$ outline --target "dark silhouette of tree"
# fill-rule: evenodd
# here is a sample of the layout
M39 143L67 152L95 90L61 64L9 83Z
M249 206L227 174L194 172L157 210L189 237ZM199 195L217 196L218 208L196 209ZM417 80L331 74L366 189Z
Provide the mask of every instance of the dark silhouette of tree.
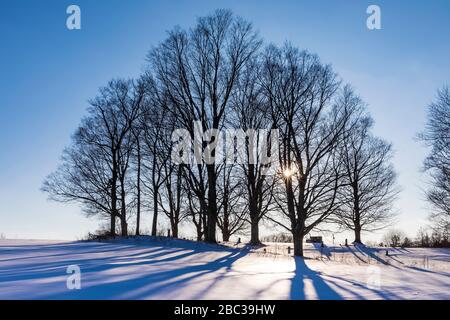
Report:
M165 133L160 138L162 141L158 159L162 165L162 171L163 183L159 195L159 204L169 221L172 233L172 237L178 238L179 234L179 225L188 215L186 200L186 195L183 189L183 185L186 185L183 174L185 164L175 164L171 159L172 150L174 146L174 142L171 137L171 133L176 129L176 120L173 114L168 113L164 117Z
M424 162L424 167L431 177L431 186L427 192L427 198L434 211L431 218L448 229L450 224L450 88L447 86L438 91L437 100L428 106L428 120L424 132L418 136L427 146L431 147L431 151Z
M179 224L187 217L186 210L183 210L183 201L186 199L182 192L182 167L180 166L171 165L167 162L164 168L165 179L164 180L163 189L160 195L159 203L163 211L169 220L173 237L178 238L179 234Z
M260 76L260 59L254 58L247 65L243 76L238 79L237 87L232 96L231 103L232 115L228 119L231 127L241 131L245 139L238 148L244 150L244 160L239 169L243 172L243 183L247 190L241 194L246 199L248 210L248 217L251 228L250 239L250 244L255 245L260 244L259 233L259 225L261 221L271 208L273 193L273 186L276 180L276 176L267 174L267 166L264 161L263 157L272 151L262 148L264 144L270 146L268 138L261 129L267 130L272 128L271 116L269 106L263 94L261 85L258 80Z
M126 181L133 141L131 130L138 117L145 90L142 83L119 79L110 81L106 87L101 88L98 96L90 101L87 117L83 119L81 124L72 140L72 146L66 149L59 169L48 177L45 181L42 189L49 194L50 198L57 201L70 201L81 202L84 206L84 211L89 214L107 213L110 217L110 232L113 237L116 231L116 218L120 218L122 235L127 235L126 190Z
M151 199L152 223L151 235L156 237L158 223L160 190L165 181L164 168L166 162L170 161L170 144L172 125L171 119L166 116L167 102L168 97L164 91L160 89L149 72L142 76L142 83L145 83L146 93L146 98L143 104L142 113L139 124L140 125L142 146L141 149L142 155L143 179L143 183Z
M399 247L404 241L406 237L405 233L401 230L396 229L392 229L387 231L383 238L383 241L385 245L393 247Z
M140 236L141 215L142 203L142 155L141 147L142 143L141 136L142 133L140 124L133 127L132 131L133 137L135 141L135 145L132 154L132 159L134 166L134 170L136 174L135 183L133 186L133 190L135 187L136 193L136 226L135 235Z
M171 99L171 107L169 111L176 114L179 126L188 130L194 140L194 121L200 121L203 132L212 129L221 129L229 106L229 100L232 93L246 63L258 49L260 42L252 28L251 24L225 10L217 10L214 14L198 19L197 25L188 32L177 28L169 33L169 37L149 54L149 60L159 80ZM212 163L206 163L207 200L199 199L205 207L207 214L207 223L205 231L205 241L210 242L216 242L217 206L217 198L216 181L218 175L216 165ZM213 145L209 147L211 156L215 156L215 150ZM196 167L200 175L203 170L200 165ZM202 150L208 147L203 143Z
M206 221L206 216L207 214L204 199L200 197L206 193L202 191L201 183L198 194L197 192L196 194L191 186L192 181L188 183L183 185L183 190L186 194L187 200L187 210L186 214L191 220L195 227L196 233L196 237L197 241L201 241L203 238L205 229Z
M309 232L336 212L338 208L337 194L341 183L339 168L335 155L335 151L347 128L352 128L348 124L354 106L346 104L344 99L336 99L339 88L339 81L330 66L321 64L318 57L305 51L300 51L290 45L286 45L282 48L269 47L265 53L264 64L264 88L271 110L274 127L279 129L280 141L279 159L280 163L280 175L284 181L277 189L276 201L280 212L287 218L287 222L269 217L273 221L293 233L294 255L303 257L303 239Z
M95 145L86 143L82 135L83 128L81 126L72 137L72 145L64 150L59 167L45 179L42 188L43 191L49 194L49 199L60 202L73 202L81 204L83 211L88 217L97 216L110 219L111 223L110 234L115 235L115 215L113 209L113 205L111 187L111 170L104 158L98 156L100 149ZM83 125L89 125L89 121L85 120Z
M237 165L229 164L224 163L219 171L217 190L218 192L218 226L222 233L223 241L229 241L230 237L235 234L242 233L246 228L246 217L248 213L248 207L241 196L244 193L242 181L238 175L239 174L236 170Z
M361 231L373 231L381 229L391 223L394 216L392 207L398 191L395 185L396 175L390 161L393 155L392 146L383 140L375 137L370 133L373 121L367 114L363 103L359 97L355 95L352 89L346 87L342 102L353 106L361 111L355 114L358 118L352 130L347 131L337 152L342 165L344 185L339 191L341 202L341 209L335 220L342 226L355 232L355 243L361 243Z

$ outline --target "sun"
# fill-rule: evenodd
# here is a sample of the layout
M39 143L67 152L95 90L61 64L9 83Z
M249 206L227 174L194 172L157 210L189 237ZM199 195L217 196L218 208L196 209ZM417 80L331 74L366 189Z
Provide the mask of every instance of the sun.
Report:
M290 178L293 174L292 170L288 169L285 169L283 172L284 177L286 178Z

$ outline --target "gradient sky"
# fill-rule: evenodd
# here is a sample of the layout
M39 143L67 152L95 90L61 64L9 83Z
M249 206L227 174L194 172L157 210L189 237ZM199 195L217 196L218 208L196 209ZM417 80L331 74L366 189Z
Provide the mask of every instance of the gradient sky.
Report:
M56 168L63 148L67 145L87 106L87 102L111 77L137 77L145 64L145 56L149 49L165 38L166 31L177 25L186 28L194 24L196 17L203 16L218 8L227 8L252 22L266 42L281 44L287 40L297 46L318 53L323 62L330 63L345 81L351 84L367 103L375 121L375 133L393 143L396 152L394 161L402 191L396 206L400 213L396 226L414 237L419 226L427 223L427 208L422 191L425 186L425 179L420 169L427 150L413 139L424 126L427 105L434 99L437 89L450 82L450 0L420 1L338 0L330 1L264 1L258 0L210 1L78 0L0 0L0 232L9 238L76 239L97 228L98 221L85 219L76 205L66 205L49 202L39 188L46 175ZM366 25L366 8L371 4L380 5L382 15L382 30L367 30ZM66 9L72 3L81 7L82 30L66 30ZM371 239L379 239L380 234L373 234ZM144 223L149 225L150 216Z

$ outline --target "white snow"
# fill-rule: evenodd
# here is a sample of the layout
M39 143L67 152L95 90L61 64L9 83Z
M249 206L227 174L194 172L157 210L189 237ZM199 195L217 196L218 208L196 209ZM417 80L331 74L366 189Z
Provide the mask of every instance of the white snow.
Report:
M287 245L269 244L265 249L233 248L179 240L171 240L143 237L138 239L120 240L105 242L69 242L14 240L0 240L0 299L450 299L450 249L389 249L389 257L385 255L385 248L348 247L327 247L322 249L306 243L306 259L296 258L287 255ZM69 265L78 265L81 270L81 290L68 290L66 283L69 276L66 272Z

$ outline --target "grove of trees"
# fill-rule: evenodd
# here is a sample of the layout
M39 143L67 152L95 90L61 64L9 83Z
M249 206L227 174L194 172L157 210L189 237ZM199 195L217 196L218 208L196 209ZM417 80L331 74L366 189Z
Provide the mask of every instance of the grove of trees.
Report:
M234 234L246 235L252 244L260 243L259 229L263 220L276 225L292 234L295 255L302 256L304 237L324 223L333 223L355 232L355 242L362 242L361 232L375 230L386 226L394 215L392 205L397 193L395 173L391 163L392 145L371 133L372 120L364 103L349 85L345 85L329 64L323 64L316 55L287 43L282 46L266 45L250 23L226 10L218 10L211 15L199 18L195 26L188 30L176 28L169 32L167 38L148 53L147 68L138 79L116 79L109 82L89 103L87 114L73 136L71 145L64 150L60 167L46 178L42 188L52 200L80 203L86 215L100 217L109 222L109 236L127 236L132 228L139 236L143 214L152 214L152 235L158 235L158 218L167 217L173 237L178 237L181 223L192 224L198 239L215 244L219 230L225 242ZM448 90L432 110L447 129L442 132L426 131L424 141L431 141L442 134L444 141L432 145L439 159L429 158L427 162L436 183L429 194L430 202L447 192L446 204L437 201L437 211L449 212L449 171ZM235 148L242 158L240 162L228 163L215 157L221 151L217 131L227 129L243 132L244 143L236 142ZM174 153L185 159L193 156L177 149L182 140L196 141L198 128L203 132L202 142L192 147L194 162L178 163L172 160ZM173 137L173 131L182 128L187 134L183 137ZM270 154L277 160L269 165L262 160ZM447 103L447 114L440 115L440 103ZM135 227L130 228L129 221L135 221Z

